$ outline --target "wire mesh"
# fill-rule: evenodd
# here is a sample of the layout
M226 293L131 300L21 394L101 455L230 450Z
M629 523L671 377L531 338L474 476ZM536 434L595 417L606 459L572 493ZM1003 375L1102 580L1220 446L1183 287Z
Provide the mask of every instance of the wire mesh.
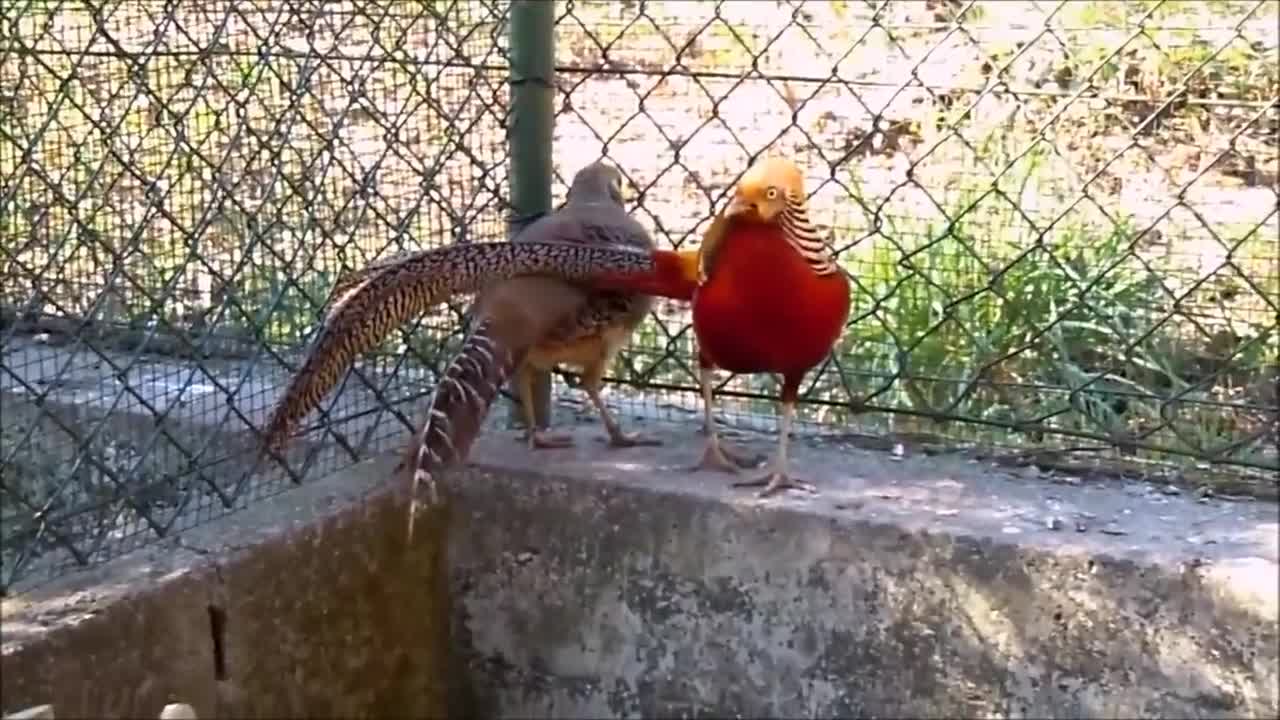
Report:
M269 388L285 383L336 274L390 253L442 243L500 239L506 236L506 53L503 9L488 3L261 2L32 2L7 4L0 48L0 229L3 426L0 472L4 519L2 588L99 561L284 488L283 477L227 473L248 427L260 424ZM424 392L423 371L395 373L397 366L432 367L458 325L436 318L435 328L410 328L353 373L352 383L393 409ZM322 472L350 459L353 443L338 435L345 453L313 453L306 461ZM321 425L340 427L356 406L327 407Z
M557 25L560 91L555 145L579 150L558 155L561 184L583 156L598 152L616 161L632 181L634 211L675 247L696 243L751 158L766 150L794 157L808 174L812 217L825 223L854 288L854 311L836 353L807 380L801 412L809 431L854 439L891 437L943 447L975 442L1118 459L1115 467L1223 468L1273 487L1277 461L1277 315L1280 299L1276 174L1280 53L1275 2L581 2L563 3ZM668 306L636 337L613 377L647 389L636 405L662 404L662 414L695 416L699 403L687 309ZM726 421L772 429L777 379L769 376L722 377Z
M669 247L693 245L750 157L766 148L795 157L808 173L813 218L826 225L854 288L854 310L840 347L805 385L800 430L838 437L872 436L1104 452L1131 460L1275 474L1280 290L1277 164L1280 94L1277 4L1265 2L569 2L557 3L556 197L576 168L604 155L630 178L634 213ZM404 249L506 236L507 3L229 0L221 2L13 2L0 21L0 294L3 538L2 588L94 563L288 486L281 476L231 482L239 438L261 422L270 389L284 384L337 272ZM407 429L462 327L459 305L406 329L355 368L341 393L308 424L330 442L303 445L295 471L328 471L391 439L371 417L391 412ZM699 412L687 308L663 303L612 368L612 397L637 415L681 419ZM726 422L771 426L772 377L725 377Z

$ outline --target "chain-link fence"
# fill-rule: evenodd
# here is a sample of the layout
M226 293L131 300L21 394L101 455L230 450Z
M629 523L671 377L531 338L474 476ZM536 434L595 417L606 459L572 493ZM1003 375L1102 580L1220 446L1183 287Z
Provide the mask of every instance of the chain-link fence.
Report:
M336 274L392 252L443 243L506 237L506 6L482 2L247 2L7 2L0 44L0 245L3 439L0 474L4 518L2 587L98 561L288 486L280 476L245 477L229 468L302 349ZM429 390L442 339L461 332L457 316L426 318L435 332L405 332L353 373L352 383L411 423L414 399ZM358 454L352 445L384 438L343 438L341 455L320 453L304 462L323 471ZM358 391L318 421L335 427L368 410Z
M1223 472L1249 485L1275 488L1280 291L1277 165L1280 85L1277 4L1257 2L564 2L556 3L555 197L577 167L605 155L631 180L635 213L667 246L693 245L751 155L768 148L791 155L808 171L814 219L826 225L854 286L854 311L840 348L806 386L802 430L838 442L867 437L940 445L1018 446L1197 471ZM403 249L506 236L509 3L243 0L139 3L11 2L0 25L0 254L2 587L100 560L288 486L284 479L229 471L314 327L336 273ZM409 327L356 367L335 405L308 422L330 442L300 442L295 472L322 471L404 441L440 366L463 331L460 303ZM698 410L687 308L664 302L614 367L613 400L652 418L693 418ZM771 423L771 377L732 377L723 388L728 422ZM401 419L394 432L372 420L387 412Z
M600 152L617 161L635 185L637 214L676 246L695 243L752 155L767 148L795 157L807 170L814 218L825 223L854 286L854 312L839 348L804 394L810 431L873 435L944 446L963 440L1074 453L1077 457L1129 456L1133 465L1158 460L1258 470L1270 485L1277 465L1277 314L1280 304L1277 198L1277 131L1280 127L1277 4L1260 2L940 2L564 3L556 18L560 93L556 137L560 173L565 179L583 157ZM679 313L646 329L619 370L624 381L681 393L690 415L697 406L687 315ZM723 388L746 414L768 413L776 378L736 377Z

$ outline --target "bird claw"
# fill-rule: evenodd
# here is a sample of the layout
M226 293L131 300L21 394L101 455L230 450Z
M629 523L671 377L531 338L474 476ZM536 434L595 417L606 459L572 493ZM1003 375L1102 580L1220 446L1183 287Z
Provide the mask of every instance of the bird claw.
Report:
M660 446L664 444L662 440L636 432L629 433L620 431L609 436L606 441L611 448L626 448L644 446Z
M572 436L567 434L553 434L540 431L532 431L525 434L524 438L531 450L546 449L559 449L571 447L575 444Z
M742 470L756 467L763 458L757 454L748 455L743 452L732 449L718 443L707 445L702 458L698 464L694 466L693 470L715 470L735 474Z
M811 494L817 494L818 492L815 486L809 483L793 479L785 474L774 471L754 480L735 482L734 487L764 487L757 495L758 498L766 498L778 492L789 489L801 491Z

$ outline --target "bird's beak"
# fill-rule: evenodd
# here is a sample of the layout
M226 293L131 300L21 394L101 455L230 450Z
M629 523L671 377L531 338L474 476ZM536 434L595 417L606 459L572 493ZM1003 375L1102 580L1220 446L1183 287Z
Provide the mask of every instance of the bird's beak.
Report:
M756 212L755 206L740 196L735 196L727 207L724 214L727 218L751 214Z

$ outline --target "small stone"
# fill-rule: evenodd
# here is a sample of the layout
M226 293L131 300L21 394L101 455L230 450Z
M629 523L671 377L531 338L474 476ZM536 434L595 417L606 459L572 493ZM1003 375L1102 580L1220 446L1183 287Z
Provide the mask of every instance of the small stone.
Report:
M1046 525L1047 529L1051 531L1056 531L1061 530L1064 525L1063 520L1059 517L1055 515L1047 518Z
M191 705L184 703L172 703L165 706L162 710L159 716L160 720L198 720L198 717Z
M1082 520L1077 520L1075 523L1075 529L1077 533L1084 533L1088 531L1088 526L1086 522Z
M531 562L535 556L532 552L525 551L518 554L515 559L518 565L525 565Z
M894 443L892 450L892 459L897 460L903 460L905 453L905 446L901 443Z
M1128 532L1120 527L1116 523L1112 522L1101 527L1099 531L1105 534L1119 536L1128 534Z
M1174 496L1181 494L1181 489L1174 485L1169 484L1161 488L1161 492L1165 495Z

